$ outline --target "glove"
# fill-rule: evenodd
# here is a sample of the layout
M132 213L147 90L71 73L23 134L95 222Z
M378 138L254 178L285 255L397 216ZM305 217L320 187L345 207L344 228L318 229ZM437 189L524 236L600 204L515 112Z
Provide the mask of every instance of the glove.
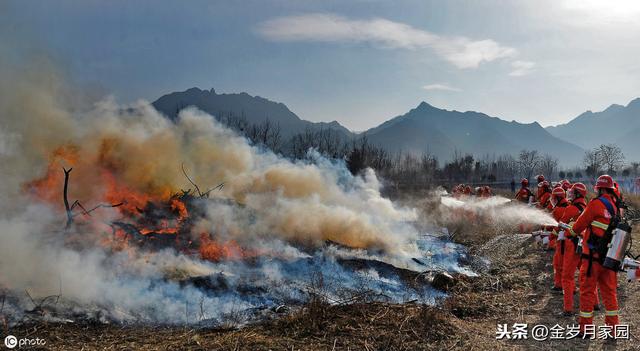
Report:
M628 281L633 281L637 279L636 276L636 269L628 269L627 272L627 277Z
M543 245L549 245L549 243L550 241L548 236L545 236L542 241Z
M562 230L558 233L558 237L557 240L564 240L565 238L565 232L566 231Z

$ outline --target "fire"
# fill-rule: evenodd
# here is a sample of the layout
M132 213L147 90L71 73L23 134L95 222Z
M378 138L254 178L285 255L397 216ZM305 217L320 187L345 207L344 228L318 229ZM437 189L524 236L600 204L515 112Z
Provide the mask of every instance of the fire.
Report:
M64 177L62 170L64 166L70 167L76 164L78 159L79 149L76 145L68 144L56 148L51 154L49 158L49 162L44 176L23 184L23 189L32 196L45 202L62 206L61 197L61 190L63 185Z
M243 249L235 240L229 240L223 243L220 243L210 238L209 234L203 232L200 237L200 247L199 252L202 259L218 262L225 260L234 260L252 257L254 257L258 254L250 250Z
M65 145L55 149L50 156L46 172L43 176L24 184L24 189L38 200L62 209L62 190L64 182L63 167L75 166L82 171L75 171L77 178L71 177L70 183L77 182L91 185L92 189L82 193L90 199L83 199L74 211L76 215L75 225L84 225L86 229L104 233L99 240L100 244L117 251L128 250L138 245L142 246L163 247L169 245L182 252L196 252L202 259L214 261L246 259L258 254L242 247L234 240L219 241L215 239L215 235L204 233L195 241L191 240L192 221L190 208L195 198L187 192L180 194L174 193L167 187L150 186L144 191L132 187L125 182L121 172L122 165L109 156L117 146L116 140L103 140L96 161L92 164L91 160L80 156L80 148L74 145ZM109 208L115 215L106 216L96 215L96 212L88 213L88 209L101 211L102 207ZM137 184L147 184L143 181Z

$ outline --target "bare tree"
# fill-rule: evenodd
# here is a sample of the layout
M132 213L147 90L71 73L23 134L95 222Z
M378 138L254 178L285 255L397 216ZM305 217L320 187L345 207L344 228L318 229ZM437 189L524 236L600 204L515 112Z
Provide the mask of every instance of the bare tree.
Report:
M598 154L595 150L587 150L583 158L583 163L585 167L586 174L592 177L597 176L600 172L602 168L602 163L600 158Z
M558 159L553 157L552 156L547 154L542 159L541 157L540 166L540 171L544 174L550 176L551 176L556 173L555 172L557 168L558 164Z
M518 162L519 167L521 172L526 178L529 178L533 175L534 171L538 169L542 161L542 159L537 150L521 150L519 155Z
M601 144L595 151L596 155L600 160L605 169L609 173L615 173L619 171L624 165L625 158L620 147L614 144Z

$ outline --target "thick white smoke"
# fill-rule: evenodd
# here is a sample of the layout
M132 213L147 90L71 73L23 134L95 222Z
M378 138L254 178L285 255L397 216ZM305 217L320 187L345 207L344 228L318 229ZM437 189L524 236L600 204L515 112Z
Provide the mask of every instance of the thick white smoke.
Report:
M512 226L522 224L548 225L552 226L558 224L548 212L499 196L495 196L486 198L478 197L469 197L458 199L448 196L443 196L440 201L444 206L451 209L463 211L473 215L482 220L489 221L505 226Z
M23 75L2 72L7 79L0 79L0 164L1 189L5 195L0 201L0 287L19 297L9 310L16 314L34 307L24 291L37 298L61 293L61 298L121 321L192 322L202 319L222 319L228 314L303 298L310 277L317 272L331 278L334 287L328 292L337 296L342 289L372 288L395 301L416 297L404 287L397 277L374 270L346 270L338 260L365 258L416 271L435 266L458 271L456 247L422 235L409 223L417 218L416 210L399 206L380 195L380 184L373 170L354 178L341 161L329 161L311 151L309 160L294 162L256 147L218 123L212 117L192 108L183 111L174 125L142 100L131 106L121 106L106 98L89 109L77 109L68 106L67 90L57 75L38 71ZM223 189L211 192L211 198L199 201L205 213L191 229L195 241L203 231L224 242L231 240L257 256L253 265L237 261L211 262L169 249L152 253L131 247L116 249L104 241L111 235L96 225L75 226L72 231L64 231L65 215L62 205L62 167L72 167L69 196L88 205L113 202L102 171L108 168L110 177L133 192L160 198L191 186L180 170L183 163L202 188L225 182ZM100 208L86 222L99 224L119 218L119 208ZM201 289L187 283L200 276L217 277L218 286ZM248 293L240 293L242 285L252 286Z

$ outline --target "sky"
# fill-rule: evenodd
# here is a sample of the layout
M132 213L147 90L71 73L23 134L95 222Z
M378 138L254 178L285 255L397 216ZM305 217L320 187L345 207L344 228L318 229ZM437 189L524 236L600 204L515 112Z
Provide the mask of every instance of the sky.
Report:
M441 108L463 111L474 110L504 119L528 123L536 121L545 126L565 123L586 110L599 111L614 103L625 105L640 93L640 1L553 0L509 1L340 0L150 1L30 1L0 1L0 44L17 57L46 54L76 83L113 96L122 104L142 98L151 101L166 93L185 90L194 86L223 93L245 92L283 103L304 120L337 121L354 131L362 131L404 113L424 101Z

